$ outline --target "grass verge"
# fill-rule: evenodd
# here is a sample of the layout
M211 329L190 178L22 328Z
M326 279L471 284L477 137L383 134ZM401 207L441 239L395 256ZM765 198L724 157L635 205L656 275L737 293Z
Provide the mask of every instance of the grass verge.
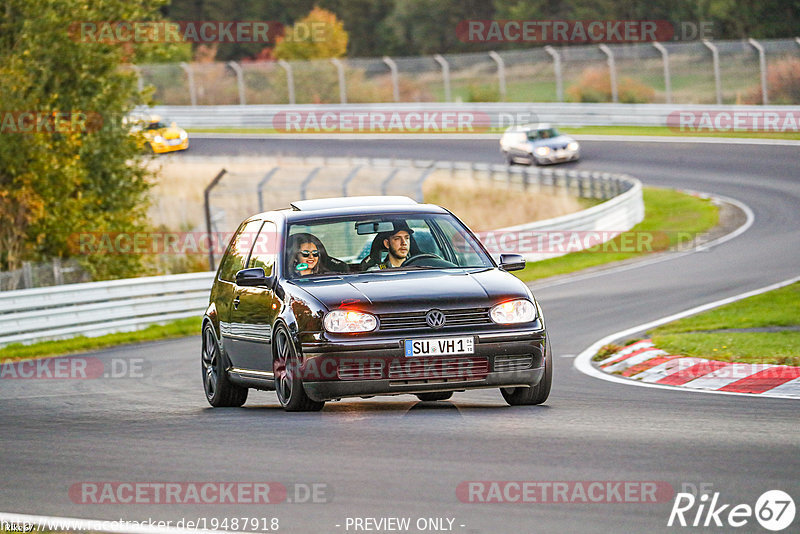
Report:
M85 352L120 345L195 335L199 334L201 325L201 318L194 317L176 320L162 325L152 325L139 331L115 333L96 337L79 336L72 339L47 341L26 345L16 343L0 348L0 362Z
M800 331L795 330L800 327L800 282L789 286L744 299L707 312L658 327L650 333L656 346L671 353L723 361L749 363L767 363L800 366ZM749 332L741 330L773 328L777 331L765 332ZM794 330L780 330L788 327Z
M550 259L528 264L525 269L514 273L523 281L531 281L556 275L565 274L596 266L624 260L666 250L688 240L690 236L708 231L717 224L719 216L718 208L707 199L702 199L677 191L645 187L643 193L645 208L645 219L629 231L622 234L608 243L577 252ZM641 239L651 237L650 246L636 247L637 242L644 243ZM639 248L643 250L628 251Z

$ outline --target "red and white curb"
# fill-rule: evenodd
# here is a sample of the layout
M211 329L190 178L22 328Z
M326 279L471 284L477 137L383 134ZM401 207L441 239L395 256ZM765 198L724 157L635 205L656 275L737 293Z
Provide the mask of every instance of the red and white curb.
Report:
M645 383L736 393L761 394L777 397L800 398L800 367L781 365L733 363L679 355L671 355L655 346L650 338L632 344L596 363L597 367L603 371Z
M685 387L689 383L699 378L710 379L725 378L710 374L720 369L698 374L704 368L698 367L691 371L684 369L682 374L676 375L673 379L681 379L677 385L670 383L658 383L662 377L653 379L658 372L666 373L666 363L683 357L676 357L665 360L649 369L649 374L635 379L612 373L616 368L609 372L596 366L592 359L603 346L621 339L646 332L655 327L753 296L786 286L800 281L800 275L792 278L753 290L702 305L671 315L633 326L610 334L594 342L575 357L574 366L577 370L591 377L624 385L688 392L701 392L707 394L742 396L751 396L790 399L800 399L800 393L797 378L785 381L759 393L744 392L721 389L738 381L734 380L716 389L708 387L704 388L698 387L704 382L696 382L693 387ZM669 357L665 352L641 357L639 363L643 363L655 357ZM733 366L730 372L748 364L730 364L726 362L716 362L725 366ZM647 347L631 348L633 352ZM623 358L624 354L618 353L615 358ZM773 373L790 372L790 371L773 371ZM643 380L647 375L651 381ZM788 366L771 366L785 368ZM657 368L659 364L665 366Z

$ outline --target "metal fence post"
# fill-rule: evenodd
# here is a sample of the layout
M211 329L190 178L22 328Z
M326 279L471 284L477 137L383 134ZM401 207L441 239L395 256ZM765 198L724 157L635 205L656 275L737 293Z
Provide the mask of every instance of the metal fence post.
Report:
M310 184L310 183L316 176L323 167L316 167L308 174L301 184L301 199L306 201L307 197L307 188Z
M556 92L557 102L564 102L563 93L563 85L561 61L560 54L551 46L548 45L543 48L553 58L554 64L554 68L556 79Z
M336 66L338 75L339 88L340 98L340 103L345 104L347 103L346 86L345 73L344 69L344 65L340 59L336 58L331 58L330 61Z
M767 82L767 69L765 51L762 45L752 38L748 38L748 42L757 50L759 56L760 74L761 79L762 101L762 105L768 105Z
M400 169L398 168L394 168L382 182L381 185L381 195L387 196L389 194L387 193L389 184L394 178L398 173Z
M190 93L191 106L197 106L197 95L193 73L190 65L185 62L181 62L180 65L187 75L189 85Z
M399 77L398 70L396 62L389 57L385 55L382 59L385 64L389 67L391 73L391 77L393 89L393 96L394 102L400 102L399 87Z
M285 70L287 77L287 85L289 101L289 104L293 105L296 103L295 98L295 88L293 76L293 72L291 64L282 59L278 60L278 64Z
M143 92L144 87L142 75L141 70L141 68L136 65L132 64L133 65L130 65L132 69L136 73L137 79L137 89L139 93Z
M433 56L435 61L441 66L444 86L445 98L445 102L451 102L450 74L449 65L445 58L441 54L437 54Z
M280 166L275 166L269 171L268 171L258 184L257 189L259 211L262 212L264 211L263 198L263 188L267 183L274 175L280 168Z
M719 55L717 47L707 39L703 39L703 44L711 51L712 55L713 67L715 80L716 96L716 103L721 106L722 102L722 93L719 60Z
M504 61L498 53L494 51L490 51L489 56L494 60L497 65L497 69L499 88L499 92L501 101L504 101L506 98L506 85L505 66Z
M664 76L665 86L665 99L667 104L671 104L671 83L669 59L669 55L667 50L661 43L657 42L653 42L653 46L660 52L662 56Z
M234 61L230 61L226 64L235 72L237 78L237 82L239 97L239 101L240 105L246 105L243 71L240 65Z
M424 169L417 181L416 185L417 191L417 202L423 202L423 185L426 180L435 169L433 162L430 166Z
M52 266L54 279L54 285L63 285L63 272L62 265L60 256L53 258L53 262Z
M212 232L212 226L210 204L210 195L211 191L219 182L226 173L226 169L223 168L209 184L204 191L204 205L207 233L210 241L209 252L209 270L215 270L214 247L214 239Z
M599 47L607 57L607 61L609 69L612 101L614 103L618 103L618 93L616 79L616 72L615 59L613 53L609 47L604 44L600 44Z
M349 183L353 180L363 166L355 166L345 178L342 184L342 196L346 197L350 195L348 195L348 187Z

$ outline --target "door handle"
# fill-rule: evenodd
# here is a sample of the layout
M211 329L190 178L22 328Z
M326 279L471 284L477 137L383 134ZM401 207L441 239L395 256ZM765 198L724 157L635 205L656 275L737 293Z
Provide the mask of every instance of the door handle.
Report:
M240 302L240 298L237 295L233 301L233 305L235 310L238 309L238 306Z

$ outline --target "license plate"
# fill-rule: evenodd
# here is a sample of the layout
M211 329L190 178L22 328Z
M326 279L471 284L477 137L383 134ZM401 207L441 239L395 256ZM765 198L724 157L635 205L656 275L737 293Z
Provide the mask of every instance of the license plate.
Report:
M177 145L181 143L181 140L178 138L174 139L172 139L168 140L168 144L171 145Z
M458 338L441 338L410 340L405 340L405 357L472 354L474 354L474 339L471 337L460 337Z

